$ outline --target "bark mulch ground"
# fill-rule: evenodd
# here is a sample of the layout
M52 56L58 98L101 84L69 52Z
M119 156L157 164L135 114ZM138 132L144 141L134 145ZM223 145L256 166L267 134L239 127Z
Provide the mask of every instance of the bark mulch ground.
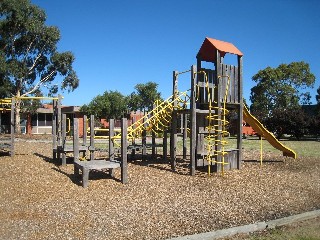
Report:
M214 174L209 178L205 172L197 171L196 176L191 177L188 173L188 162L178 161L177 172L171 172L169 164L158 161L137 161L129 163L129 182L126 186L120 183L120 170L116 170L115 179L110 178L105 172L91 172L88 189L81 188L79 180L74 177L72 164L62 167L52 160L52 142L41 139L29 141L19 139L16 143L16 154L14 158L7 156L0 156L0 239L165 239L178 236L210 231L279 218L320 208L320 159L306 158L291 159L283 157L279 154L264 156L267 160L261 168L258 162L244 161L242 169L226 172L224 177ZM259 151L255 152L244 152L244 160L259 159Z

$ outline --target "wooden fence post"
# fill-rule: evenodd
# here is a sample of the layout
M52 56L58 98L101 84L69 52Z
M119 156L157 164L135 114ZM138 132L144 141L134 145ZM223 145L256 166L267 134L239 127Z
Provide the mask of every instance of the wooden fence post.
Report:
M128 178L127 169L128 168L127 161L127 120L126 118L122 118L121 131L121 180L123 184L126 184L128 182Z

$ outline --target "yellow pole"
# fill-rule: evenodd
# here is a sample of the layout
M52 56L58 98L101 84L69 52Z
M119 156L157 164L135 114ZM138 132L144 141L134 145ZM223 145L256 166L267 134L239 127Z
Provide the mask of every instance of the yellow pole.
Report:
M60 98L56 97L30 97L24 96L26 97L13 97L16 99L40 99L38 100L42 99L53 100L57 100Z

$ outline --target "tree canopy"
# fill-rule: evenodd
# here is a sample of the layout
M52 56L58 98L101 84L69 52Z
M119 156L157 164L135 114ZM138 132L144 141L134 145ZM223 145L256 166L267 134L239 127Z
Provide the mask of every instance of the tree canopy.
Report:
M129 96L126 96L117 91L106 91L101 95L94 97L90 103L81 107L81 111L87 114L94 115L99 118L104 118L109 119L111 118L118 119L126 114L130 111L144 110L147 111L151 110L155 101L156 100L160 99L160 94L157 90L158 84L152 82L148 82L145 84L137 84L135 87L136 91L132 92Z
M127 97L126 97L119 92L117 91L106 91L101 95L99 95L93 98L93 99L88 105L84 105L81 107L81 111L82 111L89 115L94 115L99 118L104 118L109 119L111 118L118 119L123 116L127 113Z
M320 85L317 90L316 100L318 105L320 105Z
M289 64L281 64L275 68L268 67L254 75L252 79L258 84L251 89L251 94L250 99L252 103L250 109L266 126L271 131L275 133L280 138L284 133L295 135L299 140L306 131L307 125L307 117L300 106L306 104L310 104L311 97L307 89L314 86L315 78L314 74L310 72L309 64L304 62L293 62Z
M144 84L138 84L134 87L136 91L132 92L129 96L128 105L129 109L134 111L139 110L149 111L152 110L154 102L157 100L161 99L161 94L157 91L158 84L154 82L148 82Z
M315 76L310 71L309 64L304 62L293 62L289 64L281 64L275 68L268 67L265 69L260 71L251 78L258 84L251 89L251 94L250 99L252 103L251 108L252 111L258 113L263 119L271 115L274 109L288 109L297 107L301 104L309 103L311 98L310 93L305 90L309 87L313 87L315 80Z
M72 66L75 58L71 51L61 52L57 52L57 44L60 39L60 32L58 28L53 26L47 26L45 23L46 19L46 15L44 11L35 5L31 4L29 0L1 0L0 5L0 76L4 78L5 83L8 83L7 87L13 86L13 96L17 97L38 94L46 88L49 95L55 94L60 90L72 91L77 88L79 84L79 80ZM17 106L16 124L18 124L20 107ZM59 85L56 76L60 76L61 81Z

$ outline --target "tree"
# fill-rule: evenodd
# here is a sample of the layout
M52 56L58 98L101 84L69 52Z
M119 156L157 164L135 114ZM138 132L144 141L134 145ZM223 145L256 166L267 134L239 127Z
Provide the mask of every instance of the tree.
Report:
M118 119L123 116L127 113L127 98L119 92L117 91L106 91L102 94L104 95L99 95L94 98L88 105L84 105L81 107L81 111L85 112L86 114L91 115L92 114L101 119L102 118L110 119L111 118Z
M317 104L317 110L316 110L318 115L320 116L320 85L317 90L316 100Z
M310 101L310 93L304 90L309 87L313 87L315 80L315 76L310 71L309 64L302 62L293 62L289 64L282 64L275 68L268 67L264 70L260 70L252 79L258 84L251 89L251 94L250 99L252 103L251 109L254 112L258 111L263 119L271 115L274 109L283 109L294 108L302 104Z
M310 93L305 90L309 87L313 87L315 80L315 76L310 71L309 64L302 62L293 62L289 64L281 64L276 68L267 67L266 69L259 71L252 79L258 84L251 89L251 94L250 99L252 103L250 109L270 130L275 132L280 137L286 128L286 119L281 120L283 115L295 112L300 108L300 104L310 103ZM301 121L298 118L293 118L293 120Z
M57 44L60 39L60 33L57 27L45 25L46 15L44 11L38 7L31 4L29 0L2 0L0 3L0 60L1 64L0 71L0 75L5 76L7 81L10 81L14 88L13 96L18 98L24 96L29 96L39 94L42 90L47 89L49 95L55 94L59 91L58 80L56 81L56 76L61 75L60 90L72 91L77 88L79 84L79 80L71 65L75 59L71 52L57 52ZM16 107L16 131L20 133L20 102L18 99Z
M3 79L0 75L0 99L5 98L7 98L11 97L13 92L14 92L14 87L12 83L8 80L4 78Z
M316 98L317 104L320 104L320 85L317 90L317 93Z
M285 134L290 134L298 140L300 140L304 135L309 133L310 126L312 117L307 115L300 105L299 107L292 109L280 110L282 109L275 109L272 115L266 121L266 125L269 131L273 132L278 139Z
M157 90L158 84L153 82L148 82L144 84L137 84L135 87L136 92L131 93L129 97L128 103L129 109L135 111L139 109L139 110L148 111L152 110L154 102L157 100L161 99L161 95Z

